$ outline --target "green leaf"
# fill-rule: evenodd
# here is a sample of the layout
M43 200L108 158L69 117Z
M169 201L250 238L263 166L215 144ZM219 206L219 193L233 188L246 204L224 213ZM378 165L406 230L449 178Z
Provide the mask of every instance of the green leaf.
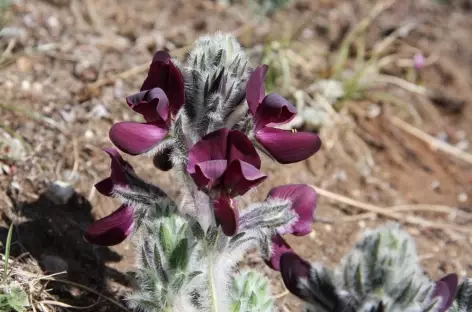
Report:
M170 257L169 259L169 263L172 269L180 269L185 270L187 266L189 258L188 251L188 240L185 238L179 241L179 242L172 252Z
M205 234L201 226L197 220L192 220L191 223L191 230L196 239L199 240L203 239L205 236Z
M213 226L209 228L206 234L206 240L209 247L212 248L216 245L218 236L218 229L215 227Z
M173 237L171 232L164 222L160 227L159 232L159 241L165 254L169 255L172 250L173 246Z
M25 311L25 307L28 307L29 305L28 297L26 293L20 286L15 286L10 288L6 294L0 294L0 305L1 311L11 311L11 309L17 312L21 312Z
M6 243L4 267L3 279L3 283L7 283L6 282L8 275L8 266L9 262L8 260L10 256L11 243L13 231L13 223L12 223L9 228L8 234L7 235L7 239Z
M178 273L171 284L171 290L175 292L179 292L182 287L185 281L185 274L181 273L179 275Z
M192 273L188 274L187 282L190 283L194 278L203 273L202 271L193 271L195 272L190 272Z

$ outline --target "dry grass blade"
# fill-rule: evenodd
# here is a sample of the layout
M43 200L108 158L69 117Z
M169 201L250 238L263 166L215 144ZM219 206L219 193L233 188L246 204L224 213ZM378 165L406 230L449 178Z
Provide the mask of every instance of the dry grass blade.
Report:
M103 298L116 306L122 310L125 311L129 312L130 310L116 300L106 296L97 291L90 288L84 285L70 281L61 279L57 279L49 277L45 277L41 279L43 280L47 280L66 284L74 286L80 288L97 295L98 296Z
M372 22L376 18L383 12L395 3L395 0L390 0L388 1L384 1L376 4L376 6L371 10L370 14L366 17L359 23L356 26L344 39L340 48L339 52L333 71L333 77L338 78L345 64L348 57L349 51L349 47L354 40L357 35L365 30Z
M100 303L100 300L88 306L75 306L64 303L58 301L50 300L43 300L41 301L36 303L35 305L47 305L58 306L66 308L75 309L81 309L79 310L89 309L95 306Z
M38 121L47 125L62 132L66 132L64 126L54 120L50 118L33 111L29 111L25 109L18 107L16 107L2 103L0 103L0 108L12 111L13 112L20 113L24 115L33 120Z
M396 116L389 117L391 123L399 128L412 135L424 142L428 144L432 150L438 150L462 160L472 165L472 155L461 150L445 142L435 138L421 130L405 122Z
M337 194L315 186L312 186L317 192L320 195L335 201L355 207L374 214L383 216L403 222L423 227L442 230L444 231L449 230L468 234L472 234L472 228L464 227L453 224L432 222L433 221L426 220L420 217L408 215L401 214L389 208L385 208L362 202L353 199L342 195Z

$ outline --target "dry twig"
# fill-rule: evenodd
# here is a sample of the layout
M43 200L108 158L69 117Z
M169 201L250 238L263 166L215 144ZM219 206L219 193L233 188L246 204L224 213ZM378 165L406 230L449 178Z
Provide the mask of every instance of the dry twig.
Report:
M439 140L419 129L405 122L396 116L389 117L389 119L392 124L413 136L428 144L433 151L438 150L462 160L472 165L472 155L461 150L443 141Z
M348 197L328 191L324 189L315 186L311 186L316 190L319 195L323 196L335 201L339 202L358 208L376 215L384 216L389 218L408 223L423 227L428 228L443 230L449 230L468 234L472 233L472 229L471 228L459 226L454 224L440 223L429 221L417 216L407 215L401 214L396 211L389 208L384 208L370 204L358 201Z

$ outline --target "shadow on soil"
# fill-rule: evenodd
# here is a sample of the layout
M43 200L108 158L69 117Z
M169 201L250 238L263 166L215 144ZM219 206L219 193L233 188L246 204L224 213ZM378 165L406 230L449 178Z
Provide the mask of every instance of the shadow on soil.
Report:
M91 213L92 207L89 201L82 195L75 193L66 204L55 204L43 193L38 200L30 203L18 203L15 214L28 221L15 225L11 253L14 258L28 252L38 262L45 274L50 274L66 271L68 272L57 277L81 284L102 293L107 296L114 297L117 289L111 289L109 281L113 281L118 286L129 286L129 280L125 274L106 266L107 263L120 261L121 256L107 247L97 247L83 240L83 233L86 227L93 222L94 218ZM98 300L97 296L86 291L79 291L79 288L62 283L48 284L48 288L53 288L53 293L59 297L62 302L83 307L92 304ZM117 307L108 307L105 300L83 311L116 311ZM5 243L8 228L0 227L0 239ZM7 224L11 224L11 220L4 216L4 220Z

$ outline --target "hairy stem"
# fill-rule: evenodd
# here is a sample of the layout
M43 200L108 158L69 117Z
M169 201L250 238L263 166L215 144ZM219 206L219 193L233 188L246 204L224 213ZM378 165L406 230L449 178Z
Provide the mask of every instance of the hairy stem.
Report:
M213 261L212 257L210 257L209 264L209 280L211 295L212 307L212 311L214 312L218 312L218 306L217 299L216 288L214 284L214 278L213 265ZM216 238L216 241L218 241L219 235L219 231Z

